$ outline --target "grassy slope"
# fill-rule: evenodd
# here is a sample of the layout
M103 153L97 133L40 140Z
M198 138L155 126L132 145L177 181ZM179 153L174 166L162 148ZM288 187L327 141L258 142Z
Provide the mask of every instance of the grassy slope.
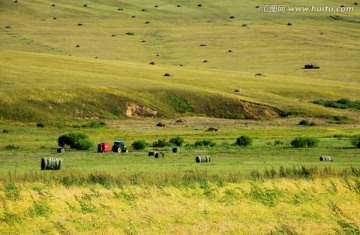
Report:
M334 99L345 97L356 100L360 91L359 82L359 23L332 20L329 16L333 13L283 13L267 14L254 7L262 3L223 1L216 3L209 1L203 2L203 7L196 7L197 3L193 1L179 2L180 8L169 1L132 1L127 3L115 1L88 1L88 8L71 1L57 1L54 8L49 1L21 1L17 4L7 0L1 3L0 56L2 86L0 90L2 118L25 121L61 120L75 117L124 117L125 101L133 101L157 109L161 116L177 116L176 107L168 102L169 95L174 94L189 101L192 107L187 113L210 114L212 109L202 104L208 102L217 103L212 110L223 106L231 112L240 112L236 107L239 98L276 107L286 112L300 112L314 116L345 115L356 119L357 113L333 110L312 105L308 101L321 98ZM311 71L301 69L305 63L316 63L321 66L321 70ZM336 14L345 17L359 17L359 11L355 5L355 12ZM230 116L219 109L213 116ZM255 73L265 73L267 77L255 77ZM163 77L164 72L174 74L169 78ZM242 94L235 94L233 89L240 89ZM126 35L126 32L135 32L133 36ZM156 62L155 66L148 65L150 61ZM236 19L230 20L229 15L234 15ZM245 22L249 27L240 27ZM339 1L334 6L344 4ZM207 47L199 47L202 42ZM293 26L286 26L291 21ZM206 59L210 63L202 63ZM230 48L233 52L227 53Z

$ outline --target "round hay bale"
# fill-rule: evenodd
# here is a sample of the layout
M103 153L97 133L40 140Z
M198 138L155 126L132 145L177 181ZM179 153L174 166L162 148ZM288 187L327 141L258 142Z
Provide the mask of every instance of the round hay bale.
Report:
M228 53L232 53L233 51L232 50L228 50Z
M152 61L153 62L148 63L151 65L156 65L156 63Z
M358 5L357 1L356 3L355 1L354 5Z
M170 77L173 76L169 73L165 73L164 76L166 77Z
M178 8L182 6L181 5L177 5Z
M197 4L197 7L202 7L202 4Z
M162 152L156 152L154 156L156 158L162 157L163 158L164 157L164 153Z
M112 34L112 37L117 37L117 34Z
M147 10L145 9L140 10L143 12L144 12Z
M247 24L242 24L242 27L247 27Z
M123 11L125 9L121 8L116 9L119 11Z
M208 63L209 61L208 60L204 60L203 63Z
M84 24L81 23L77 24L77 26L84 26L82 25Z
M228 18L232 19L235 19L235 16L232 15Z
M57 20L57 18L55 17L53 17L53 20Z
M241 92L239 89L235 89L234 92L238 93L242 93Z
M61 168L62 163L62 159L60 158L49 158L43 157L41 160L41 170L60 170Z
M158 5L153 6L156 8L158 8Z
M290 22L286 25L291 26L292 26L292 22L291 24Z
M6 30L7 29L13 28L10 26L5 26Z
M83 7L88 7L88 5L86 4L84 4Z
M81 46L79 44L75 46L78 48Z
M165 127L166 126L165 123L158 122L160 123L156 124L157 127Z
M157 153L154 151L150 151L149 153L148 151L148 156L153 156Z
M134 16L133 14L132 18L136 18L135 14Z
M53 7L55 7L55 4L52 4Z
M204 47L208 45L206 44L200 44L200 47Z
M65 149L61 147L57 148L57 153L65 153Z
M150 24L150 21L146 21L145 24Z
M212 161L211 160L210 156L197 156L195 160L197 164L198 163L204 163Z
M180 148L172 148L172 152L175 153L180 153Z

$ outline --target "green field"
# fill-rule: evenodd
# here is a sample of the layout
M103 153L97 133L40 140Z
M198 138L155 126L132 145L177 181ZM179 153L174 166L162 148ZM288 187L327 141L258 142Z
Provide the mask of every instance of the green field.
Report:
M5 0L0 3L0 234L360 234L360 180L359 148L351 144L352 137L360 134L360 116L357 108L340 109L314 104L314 100L332 103L340 99L349 101L357 107L360 91L360 7L352 1L306 1L299 3L279 0L275 6L285 5L285 12L262 13L262 7L275 4L249 0L237 1L149 0L109 0L79 2L67 0ZM172 146L155 149L165 153L164 158L149 157L148 152L154 149L150 146L143 150L135 150L130 146L134 141L143 140L150 144L160 139L168 139L181 135L185 141L180 153L172 153ZM86 133L93 145L88 151L78 151L67 148L65 153L56 154L58 136L77 131ZM335 8L342 5L353 8L347 12L289 12L287 7L308 6L330 6ZM101 142L111 143L122 139L129 147L129 153L97 153L96 145ZM40 162L43 157L63 158L61 171L41 171ZM317 138L320 142L316 148L293 148L290 143L296 137ZM252 137L253 145L246 147L234 146L236 138L243 135ZM194 142L208 139L216 144L212 147L193 147ZM195 156L211 156L211 163L195 163ZM334 162L319 162L320 156L333 156ZM321 69L304 69L305 64L317 64ZM314 125L303 126L298 123L305 119ZM166 127L156 127L161 121ZM209 128L219 129L210 133Z

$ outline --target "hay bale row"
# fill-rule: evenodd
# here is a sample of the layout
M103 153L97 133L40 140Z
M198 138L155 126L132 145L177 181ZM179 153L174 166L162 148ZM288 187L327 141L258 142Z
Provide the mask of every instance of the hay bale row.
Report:
M195 160L196 160L196 163L205 163L203 162L207 163L205 162L210 162L211 159L210 156L197 156Z
M60 170L61 168L62 163L62 159L60 158L47 158L45 157L41 159L41 170Z
M331 156L321 156L320 159L320 161L333 161L333 157Z

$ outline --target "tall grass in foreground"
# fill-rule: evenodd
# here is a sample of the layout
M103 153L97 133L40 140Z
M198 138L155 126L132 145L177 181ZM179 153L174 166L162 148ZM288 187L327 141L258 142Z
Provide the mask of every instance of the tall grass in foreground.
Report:
M255 181L260 180L285 178L292 179L313 179L335 177L341 177L345 178L352 177L360 177L360 168L356 167L349 167L340 170L329 166L319 167L309 167L305 166L293 167L285 167L281 166L277 169L273 168L261 171L257 170L253 170L248 174L244 174L240 172L220 173L222 174L208 173L207 171L195 169L194 170L178 171L163 173L140 172L124 174L112 174L104 171L84 172L73 170L64 170L60 172L32 172L21 174L14 172L10 172L1 180L6 182L29 183L40 182L50 184L60 184L67 187L74 186L85 186L97 184L101 185L107 188L128 185L151 186L171 186L180 187L193 186L197 184L204 185L208 183L214 183L220 186L226 183L238 183L247 180L251 180Z

